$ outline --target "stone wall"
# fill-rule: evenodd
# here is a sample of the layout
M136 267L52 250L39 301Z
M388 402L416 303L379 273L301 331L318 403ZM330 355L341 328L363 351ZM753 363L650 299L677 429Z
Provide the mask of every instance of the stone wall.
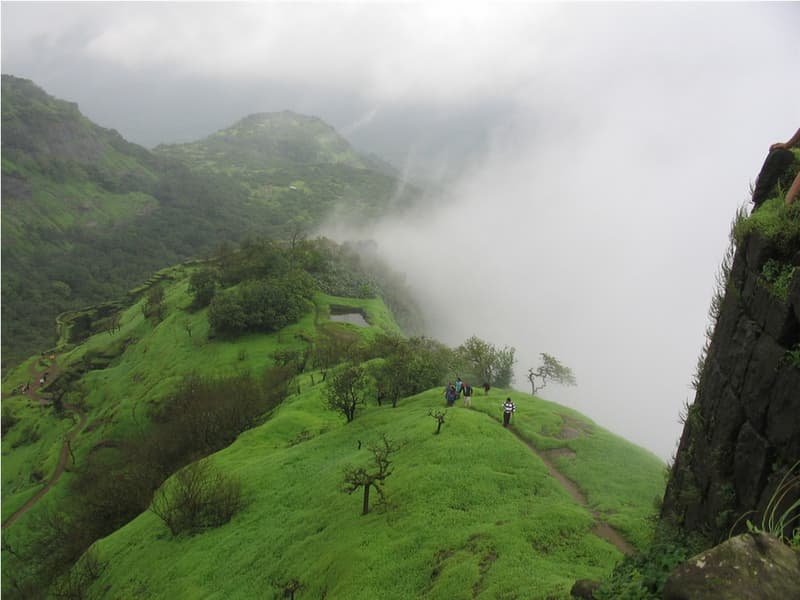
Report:
M734 534L745 529L747 519L760 524L762 514L785 474L800 458L800 325L800 269L795 267L787 300L781 300L765 282L761 269L772 258L784 265L800 267L800 248L786 248L754 232L737 248L724 297L700 378L694 404L689 408L679 447L665 494L661 517L673 521L686 530L703 532L717 540L726 539L735 523ZM788 506L800 497L800 486L796 486L782 501L781 506Z

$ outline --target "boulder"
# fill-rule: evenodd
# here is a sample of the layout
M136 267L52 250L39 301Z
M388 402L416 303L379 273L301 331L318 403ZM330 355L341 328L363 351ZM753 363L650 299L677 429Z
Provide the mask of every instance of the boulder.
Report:
M791 548L775 538L765 534L746 533L735 537L682 563L671 573L664 586L664 600L715 600L733 598L740 600L783 600L797 597L800 589L800 551Z

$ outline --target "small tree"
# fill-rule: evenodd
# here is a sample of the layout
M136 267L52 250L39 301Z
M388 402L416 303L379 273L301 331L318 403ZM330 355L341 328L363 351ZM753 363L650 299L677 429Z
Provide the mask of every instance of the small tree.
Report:
M366 515L369 511L369 498L370 488L375 487L382 501L386 500L383 489L384 480L393 472L389 458L392 453L399 449L399 445L391 441L384 432L381 436L381 442L366 445L373 456L373 468L349 466L345 468L344 477L346 486L345 491L351 494L362 486L364 490L362 515Z
M193 272L189 279L189 291L193 296L193 307L201 308L209 305L215 294L218 280L218 275L214 269L205 267L197 270Z
M478 380L494 386L506 387L513 382L513 367L516 361L515 354L515 348L506 346L502 349L498 349L493 345L475 336L470 336L457 350L459 358L466 363L467 367Z
M165 295L164 289L161 284L156 284L149 289L146 295L145 303L142 308L143 315L147 318L154 318L158 321L160 321L164 318L165 307L164 303Z
M353 364L347 364L333 372L327 391L327 408L340 412L345 416L348 423L353 421L357 404L363 401L368 389L367 377L363 367Z
M444 410L430 410L428 414L429 415L437 420L437 429L435 434L439 435L442 425L444 424L446 415L448 410Z
M532 387L532 394L535 394L546 386L549 381L553 381L566 386L576 386L577 384L575 376L570 368L560 364L556 358L546 353L541 353L542 363L537 369L530 368L528 372L528 378Z

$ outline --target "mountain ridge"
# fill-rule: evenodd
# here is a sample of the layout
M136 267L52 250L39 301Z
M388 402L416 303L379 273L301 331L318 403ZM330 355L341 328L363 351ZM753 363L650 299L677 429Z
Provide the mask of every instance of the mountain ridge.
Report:
M316 118L287 113L283 117L309 123L332 139L346 161L339 164L305 164L282 159L280 168L248 167L247 159L237 166L230 155L236 148L228 138L221 160L228 167L215 170L214 163L198 169L162 152L156 153L126 141L115 131L97 126L79 112L78 105L52 97L32 81L4 74L2 79L3 295L3 368L36 351L46 350L53 342L53 324L57 314L120 295L158 269L192 257L208 254L222 244L235 243L249 236L288 238L308 233L337 209L358 219L374 219L395 205L401 183L393 176L366 168L342 138L332 138L332 128ZM300 146L310 156L315 154L316 137L307 134ZM246 144L238 154L252 156Z

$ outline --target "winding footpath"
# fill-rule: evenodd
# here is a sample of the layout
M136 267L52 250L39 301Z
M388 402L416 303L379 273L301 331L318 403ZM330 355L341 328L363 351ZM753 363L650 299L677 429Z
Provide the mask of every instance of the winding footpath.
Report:
M619 551L628 556L636 553L635 548L628 542L614 529L602 520L602 516L598 512L591 509L586 498L574 483L563 475L544 454L540 452L527 440L522 437L513 427L509 425L508 429L522 442L544 463L552 477L557 480L573 499L576 502L588 510L592 516L595 522L592 533L614 545Z
M12 524L34 506L56 483L64 472L70 452L70 445L74 438L86 426L87 416L75 406L65 404L63 409L75 412L79 417L79 423L66 433L61 450L58 463L54 472L42 488L21 507L10 516L2 525L3 530ZM46 375L48 379L57 373L57 367L53 356L51 364L44 372L35 372L35 364L31 366L30 371L32 378L29 388L25 393L29 398L36 399L41 404L49 403L39 395L38 391L42 386L40 379Z

